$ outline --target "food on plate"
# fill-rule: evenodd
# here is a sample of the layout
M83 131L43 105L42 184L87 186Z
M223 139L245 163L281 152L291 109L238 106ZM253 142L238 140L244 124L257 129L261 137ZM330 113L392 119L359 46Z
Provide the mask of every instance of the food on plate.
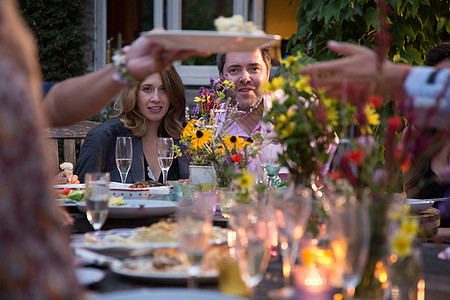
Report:
M127 204L123 201L123 196L117 196L119 197L113 196L111 196L108 200L108 206L123 206Z
M141 188L150 187L165 186L164 184L151 180L149 181L140 181L133 184L128 187L130 188Z
M240 15L234 15L228 18L221 16L214 20L214 24L217 30L222 32L226 32L245 33L255 35L265 35L265 33L254 25L253 22L244 22L244 18Z
M156 223L155 223L150 226L146 227L146 226L140 228L140 230L136 232L136 234L133 238L138 242L156 242L173 243L177 242L177 223L165 220L162 220Z
M180 251L178 248L163 248L159 249L154 249L152 255L153 253L152 263L154 268L160 270L165 271L172 268L177 266L181 266L183 264Z
M59 191L58 190L58 194L59 198L64 199L70 199L79 202L84 200L84 191L79 189L73 189L67 188Z

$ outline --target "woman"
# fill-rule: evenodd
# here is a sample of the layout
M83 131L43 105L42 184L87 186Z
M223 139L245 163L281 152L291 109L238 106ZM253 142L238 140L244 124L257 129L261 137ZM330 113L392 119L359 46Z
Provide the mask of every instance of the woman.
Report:
M143 180L162 180L156 147L157 137L171 137L175 140L179 139L185 120L185 106L186 102L183 83L175 69L172 65L169 70L153 74L147 77L138 87L124 89L120 94L116 106L117 111L111 119L89 132L83 145L74 172L78 176L81 182L84 182L84 176L86 172L111 172L111 181L121 182L120 175L116 166L115 157L115 145L117 137L128 136L132 138L133 148L133 158L131 167L126 181L132 183ZM168 174L168 180L177 180L183 178L188 178L188 166L180 159L174 159Z

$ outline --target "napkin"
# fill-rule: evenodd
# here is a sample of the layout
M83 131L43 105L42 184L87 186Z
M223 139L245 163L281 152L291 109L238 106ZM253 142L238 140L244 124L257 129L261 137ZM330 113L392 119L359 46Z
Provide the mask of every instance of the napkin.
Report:
M446 260L450 261L450 247L447 247L447 248L439 253L438 256L439 259Z

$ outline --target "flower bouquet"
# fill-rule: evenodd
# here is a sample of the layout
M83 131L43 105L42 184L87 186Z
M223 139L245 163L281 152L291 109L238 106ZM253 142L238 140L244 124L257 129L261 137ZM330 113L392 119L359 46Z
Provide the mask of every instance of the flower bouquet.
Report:
M238 170L246 169L250 163L252 159L256 158L263 139L260 133L256 133L251 136L252 140L246 141L239 137L228 134L227 130L233 122L232 117L236 114L240 113L236 106L231 104L231 99L226 99L226 90L234 88L234 83L228 79L226 74L218 80L211 78L209 90L201 87L198 94L193 101L197 103L190 114L188 108L186 108L186 118L188 122L181 135L180 145L186 153L191 164L204 166L213 165L216 172L218 187L229 187L234 177L240 176ZM228 111L227 117L220 128L217 123L217 113ZM182 155L181 149L177 149L177 154Z

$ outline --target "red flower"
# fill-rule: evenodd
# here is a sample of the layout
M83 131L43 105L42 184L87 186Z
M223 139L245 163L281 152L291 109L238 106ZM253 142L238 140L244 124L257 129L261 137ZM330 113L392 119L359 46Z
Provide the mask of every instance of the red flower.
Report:
M338 170L330 170L329 172L329 176L333 179L332 180L336 181L342 178L343 178L343 174Z
M365 156L363 149L356 149L358 150L353 150L348 152L346 155L349 159L350 161L354 163L358 166L360 166Z
M402 121L400 117L396 116L392 117L391 116L388 120L388 130L391 130L397 132L400 130L402 123Z
M238 163L242 162L242 156L238 154L233 154L235 155L231 155L231 157L233 161L233 162Z
M369 103L373 105L376 109L378 109L382 107L383 102L382 98L378 95L373 95L369 97Z

